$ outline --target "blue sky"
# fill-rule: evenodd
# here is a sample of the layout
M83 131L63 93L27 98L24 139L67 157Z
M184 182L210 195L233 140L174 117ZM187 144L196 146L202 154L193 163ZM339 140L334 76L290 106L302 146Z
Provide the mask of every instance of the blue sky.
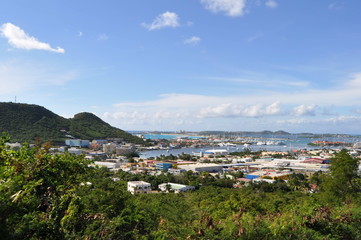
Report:
M0 101L9 102L17 98L18 102L41 105L62 116L69 117L84 111L94 113L110 124L125 130L216 130L239 131L283 130L291 132L338 133L361 134L361 0L302 1L278 0L136 0L129 1L105 0L2 0L0 11Z

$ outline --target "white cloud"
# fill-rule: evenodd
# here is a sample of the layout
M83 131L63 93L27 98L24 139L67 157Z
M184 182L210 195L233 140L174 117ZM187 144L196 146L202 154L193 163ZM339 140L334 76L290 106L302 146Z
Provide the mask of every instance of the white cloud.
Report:
M83 36L83 32L79 31L78 32L78 37L82 37Z
M105 41L109 39L109 37L105 34L100 34L97 38L97 40L101 41Z
M350 80L346 82L346 86L352 88L361 88L361 73L355 73L351 75Z
M355 116L336 116L338 117L329 118L325 120L329 122L340 123L344 123L357 121L358 123L361 119L361 117Z
M241 78L234 77L236 78L228 77L208 77L203 79L205 79L223 81L236 83L243 84L252 84L252 86L259 85L265 87L263 86L271 87L275 87L279 88L279 86L288 86L300 88L301 87L303 88L308 86L310 82L303 81L299 81L292 79L280 79L284 77L282 76L277 76L273 78L269 76L255 73L250 73L248 77L246 73L244 78L240 77Z
M166 12L159 15L154 19L152 23L149 24L143 23L141 25L151 31L151 30L162 29L160 28L170 27L174 27L172 28L178 27L180 26L179 19L178 15L175 12Z
M250 43L260 38L264 37L264 34L262 33L258 33L248 38L247 41L248 42Z
M32 50L44 50L59 53L64 53L65 51L64 49L59 47L55 48L53 48L47 43L45 43L41 42L34 37L30 36L17 26L16 26L11 23L6 23L2 25L1 24L0 31L2 36L8 39L9 44L15 48L21 49Z
M246 4L246 0L201 0L201 3L203 3L207 9L215 13L222 12L226 12L224 13L228 16L234 17L241 16L245 13L244 12Z
M276 8L278 5L279 4L275 1L273 0L270 0L266 1L265 5L268 7L272 8Z
M291 119L283 120L285 119L279 120L277 120L276 123L282 125L286 124L299 125L306 124L311 122L311 120L307 119L298 118L296 119Z
M266 115L276 115L281 113L281 104L278 100L277 102L273 103L270 105L266 107L265 112Z
M201 40L201 38L199 37L194 36L190 38L189 38L184 41L185 44L195 45L199 43Z
M333 2L329 4L328 7L329 10L340 10L344 8L344 2Z
M361 114L361 108L357 108L359 109L354 109L354 112L358 114Z
M316 112L317 105L313 104L308 105L304 104L298 106L293 109L293 114L296 116L315 116L316 114L315 110Z
M76 79L79 74L73 71L64 72L58 69L54 69L50 66L41 64L31 64L18 61L13 61L11 62L0 62L0 95L4 95L17 94L31 91L42 87L49 86L61 86L72 80Z
M207 107L200 110L198 117L203 118L212 118L235 117L262 117L268 115L275 115L280 114L281 110L279 101L270 105L265 107L261 104L256 104L247 106L228 103L226 104L222 104L215 106Z
M284 91L284 80L275 80L272 84L278 83L283 89L276 88L271 91L268 86L262 91L246 91L242 94L230 96L214 96L183 94L164 94L152 100L137 102L124 102L114 105L115 110L108 114L108 119L118 126L124 126L119 124L123 124L131 126L140 126L159 129L173 129L176 122L188 122L182 129L214 129L222 127L236 130L237 126L243 126L249 129L257 129L269 126L283 126L285 131L287 126L298 131L309 131L340 132L337 124L342 122L349 121L350 127L346 123L342 126L350 132L358 129L353 117L338 117L348 107L356 112L361 104L361 81L361 73L351 74L349 79L341 79L339 84L329 88L313 89L307 83L294 81L291 85L297 87L289 91ZM249 80L235 79L236 82L258 84ZM324 118L333 114L336 118L326 119ZM269 81L259 81L264 85ZM197 124L192 126L190 122ZM302 90L298 86L303 86Z

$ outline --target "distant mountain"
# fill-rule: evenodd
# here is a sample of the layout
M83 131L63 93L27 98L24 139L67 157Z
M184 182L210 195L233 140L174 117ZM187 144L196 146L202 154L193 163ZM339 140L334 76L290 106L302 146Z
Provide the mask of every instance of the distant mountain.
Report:
M13 103L0 103L0 132L6 132L10 134L13 141L32 143L37 137L41 142L52 141L55 143L62 143L70 136L77 138L91 140L95 139L116 138L121 138L129 142L144 144L143 140L117 128L111 126L93 114L84 112L75 115L74 118L66 119L50 111L43 107L36 105Z

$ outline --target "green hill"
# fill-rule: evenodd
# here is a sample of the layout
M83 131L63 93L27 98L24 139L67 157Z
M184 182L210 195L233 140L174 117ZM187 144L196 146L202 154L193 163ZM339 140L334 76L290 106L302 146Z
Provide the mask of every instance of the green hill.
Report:
M117 128L111 126L93 114L89 113L80 113L75 115L74 118L66 119L50 111L43 107L36 105L13 103L0 103L0 132L6 132L10 134L13 141L33 143L35 138L39 138L41 142L52 141L55 143L63 143L68 134L76 138L91 140L95 139L116 138L121 138L129 142L144 144L143 140Z

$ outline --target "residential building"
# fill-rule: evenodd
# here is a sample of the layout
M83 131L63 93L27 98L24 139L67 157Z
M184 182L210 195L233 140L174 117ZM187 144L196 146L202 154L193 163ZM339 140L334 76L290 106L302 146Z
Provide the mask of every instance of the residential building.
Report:
M127 184L127 190L133 194L147 193L151 193L151 184L143 181L129 181Z

